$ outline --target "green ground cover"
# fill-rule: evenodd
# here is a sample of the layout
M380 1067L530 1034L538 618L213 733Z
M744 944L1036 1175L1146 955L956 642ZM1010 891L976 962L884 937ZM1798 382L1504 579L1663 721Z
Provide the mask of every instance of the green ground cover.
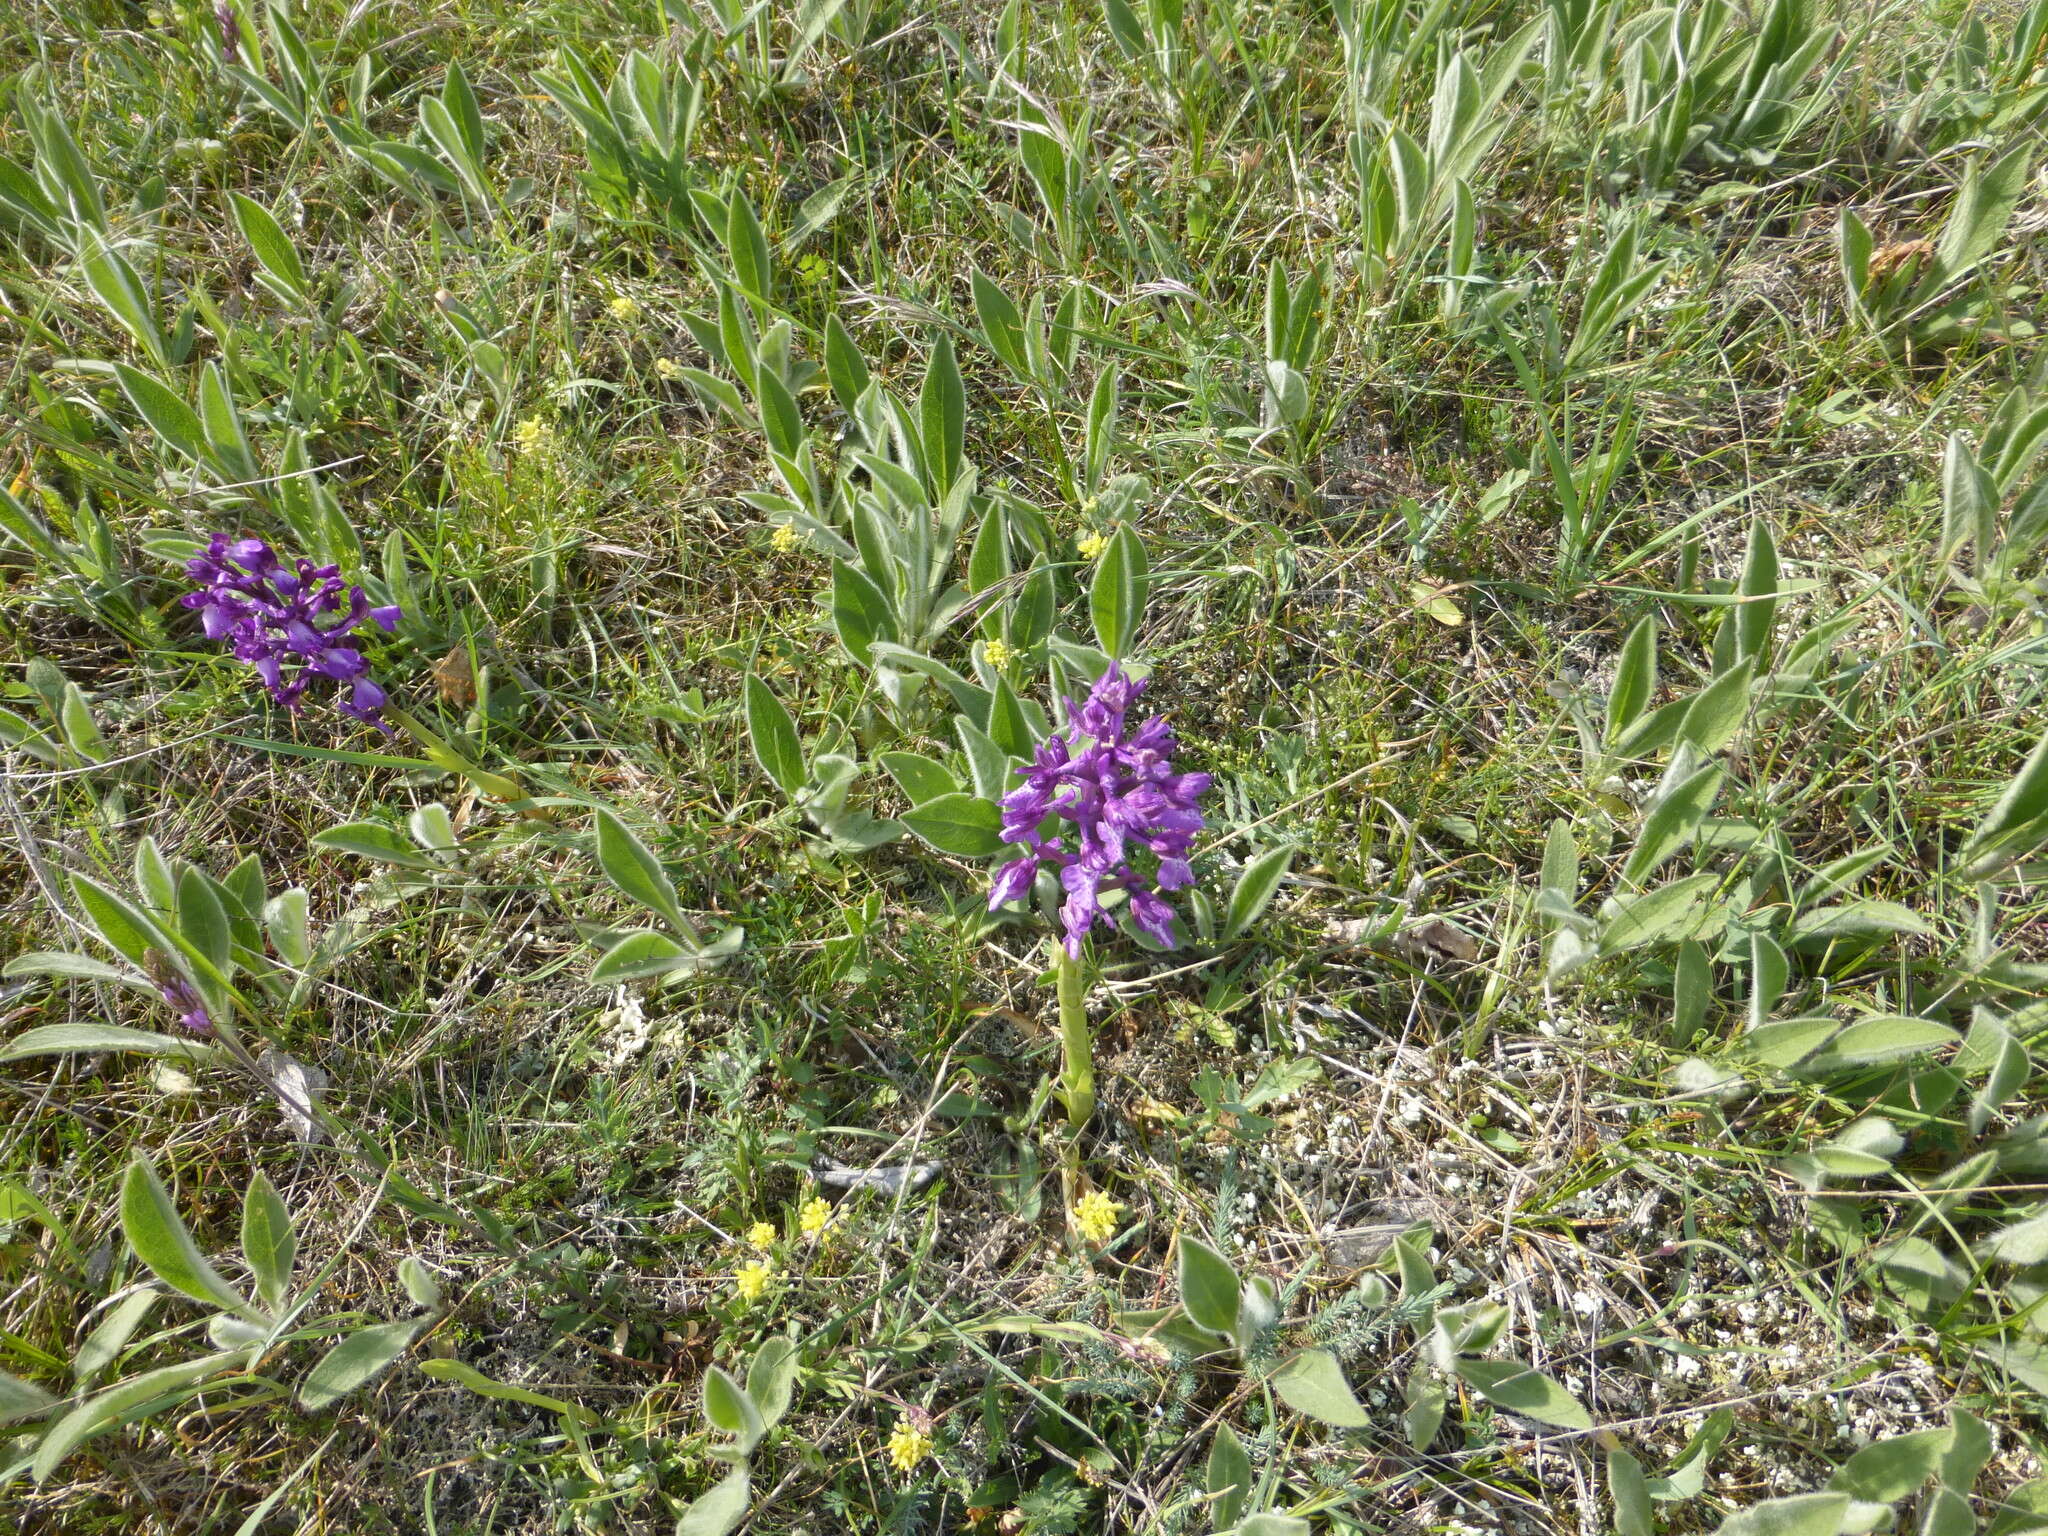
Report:
M89 0L0 20L0 1505L24 1532L904 1532L1961 1533L2048 1530L2048 1081L2044 544L2048 535L2048 379L2039 360L2048 5L1586 0L1133 0L920 7L880 0L138 6ZM1127 797L1136 876L1069 957L1053 868L990 910L1021 766L1112 740L1068 711L1129 669L1204 817L1184 886L1157 805ZM214 544L212 617L183 602L216 535L328 567L373 610L345 639L265 630L222 584L290 599L252 553ZM285 709L251 662L325 667Z

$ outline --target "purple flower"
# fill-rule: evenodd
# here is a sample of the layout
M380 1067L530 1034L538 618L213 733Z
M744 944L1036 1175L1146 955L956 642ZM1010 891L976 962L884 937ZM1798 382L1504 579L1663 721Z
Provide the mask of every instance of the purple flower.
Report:
M1027 895L1041 866L1056 868L1066 897L1061 910L1067 954L1077 958L1085 935L1094 925L1114 926L1099 900L1105 889L1126 891L1132 920L1144 932L1169 948L1174 944L1174 911L1161 894L1193 883L1188 857L1194 835L1205 826L1196 802L1212 783L1210 774L1174 772L1172 734L1164 718L1156 715L1127 733L1127 713L1147 684L1130 679L1113 663L1081 705L1067 700L1068 730L1049 736L1038 749L1033 763L1018 771L1025 782L1002 798L1002 838L1026 851L997 870L990 893L990 910ZM1156 864L1149 883L1133 866L1130 855L1142 848Z
M202 588L180 598L181 605L200 611L203 631L209 639L230 641L234 656L250 665L275 699L293 712L315 675L342 684L335 701L341 712L393 734L379 714L387 695L369 676L366 658L342 639L368 618L388 633L394 630L401 611L396 606L372 607L362 589L343 582L335 565L318 566L303 557L288 567L261 539L230 540L226 535L213 535L204 553L188 561L188 573ZM297 664L287 677L286 662Z
M179 1013L179 1023L192 1033L203 1038L211 1038L215 1033L215 1027L198 993L161 951L152 949L145 952L143 968L163 1001Z

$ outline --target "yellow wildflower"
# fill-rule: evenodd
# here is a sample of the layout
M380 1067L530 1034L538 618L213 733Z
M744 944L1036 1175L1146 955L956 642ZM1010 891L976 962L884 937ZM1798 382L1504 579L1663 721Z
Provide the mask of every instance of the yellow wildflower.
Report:
M742 1267L736 1277L735 1284L738 1294L742 1301L749 1303L759 1300L766 1290L774 1274L774 1267L771 1261L764 1260L750 1263Z
M909 1473L933 1450L934 1442L931 1436L918 1428L906 1418L899 1420L887 1443L887 1452L892 1465L900 1472Z
M543 457L553 452L556 446L556 436L553 426L536 416L525 419L516 424L512 433L514 444L521 453Z
M1115 1233L1118 1217L1123 1209L1120 1203L1100 1191L1092 1191L1082 1197L1072 1211L1072 1217L1076 1230L1090 1243L1102 1243Z
M623 323L629 323L640 317L641 309L637 302L628 296L621 294L611 298L606 306L612 318Z
M657 375L664 381L673 382L679 379L683 372L683 365L674 359L664 356L656 359L654 366Z
M746 1240L749 1245L759 1251L766 1252L772 1248L778 1236L776 1229L767 1222L758 1222L751 1226L746 1234Z
M807 1236L816 1237L828 1228L832 1220L832 1208L823 1197L813 1197L802 1206L799 1213L800 1230Z
M771 543L776 552L783 554L793 553L800 547L801 539L794 527L788 524L782 524L777 526L771 537Z
M1077 550L1084 559L1092 560L1099 556L1106 547L1109 541L1107 535L1096 531L1091 531L1077 539Z
M998 637L985 643L984 652L987 660L991 666L1000 669L1004 667L1018 655L1017 650Z

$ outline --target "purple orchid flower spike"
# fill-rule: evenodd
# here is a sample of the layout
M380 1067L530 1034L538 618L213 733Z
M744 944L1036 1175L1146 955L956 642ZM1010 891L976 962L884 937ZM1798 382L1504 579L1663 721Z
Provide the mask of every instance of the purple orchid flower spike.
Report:
M1114 927L1100 900L1105 891L1124 890L1135 925L1165 947L1174 945L1174 911L1162 894L1192 884L1189 849L1205 823L1196 802L1212 783L1209 773L1177 773L1173 764L1174 740L1165 718L1157 715L1130 730L1127 713L1147 685L1126 675L1113 662L1081 705L1067 700L1068 728L1045 739L1031 764L1018 771L1025 782L1002 798L1002 838L1026 851L997 870L990 893L990 910L1027 895L1041 866L1056 869L1066 896L1061 911L1067 955L1078 959L1085 936L1094 926ZM1139 849L1151 854L1155 870L1149 882L1134 866L1130 856Z
M188 561L187 572L201 588L180 598L181 605L200 611L203 631L209 639L230 641L234 656L250 665L276 701L294 712L315 675L339 684L336 701L339 711L394 735L379 714L388 696L368 675L368 664L360 651L343 640L367 618L387 633L394 631L402 610L395 606L371 606L363 590L341 580L337 565L318 566L304 557L287 566L264 540L213 535L204 553Z
M151 949L144 953L143 968L162 1001L178 1013L178 1021L185 1029L202 1038L212 1038L216 1032L215 1026L202 998L162 951Z

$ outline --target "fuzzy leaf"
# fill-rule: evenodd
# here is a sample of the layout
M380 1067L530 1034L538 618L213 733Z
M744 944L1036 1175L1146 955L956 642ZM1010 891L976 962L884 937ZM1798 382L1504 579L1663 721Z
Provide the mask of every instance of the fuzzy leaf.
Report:
M1490 1402L1519 1416L1566 1429L1585 1430L1592 1428L1592 1420L1582 1404L1551 1378L1520 1362L1460 1359L1454 1364L1458 1375Z
M263 1317L219 1275L201 1253L151 1164L139 1157L129 1165L122 1188L120 1212L123 1231L135 1253L158 1278L189 1297L259 1321Z
M1271 1376L1271 1383L1280 1397L1297 1411L1339 1428L1361 1428L1371 1422L1343 1376L1343 1371L1335 1355L1326 1349L1304 1349L1287 1359Z
M1189 1317L1197 1325L1226 1337L1234 1331L1240 1304L1240 1283L1231 1265L1217 1251L1198 1239L1184 1235L1179 1239L1178 1275L1182 1304Z
M355 1332L330 1349L308 1373L300 1386L298 1397L300 1407L309 1412L319 1412L345 1396L367 1385L397 1360L432 1319L415 1317L374 1325Z

